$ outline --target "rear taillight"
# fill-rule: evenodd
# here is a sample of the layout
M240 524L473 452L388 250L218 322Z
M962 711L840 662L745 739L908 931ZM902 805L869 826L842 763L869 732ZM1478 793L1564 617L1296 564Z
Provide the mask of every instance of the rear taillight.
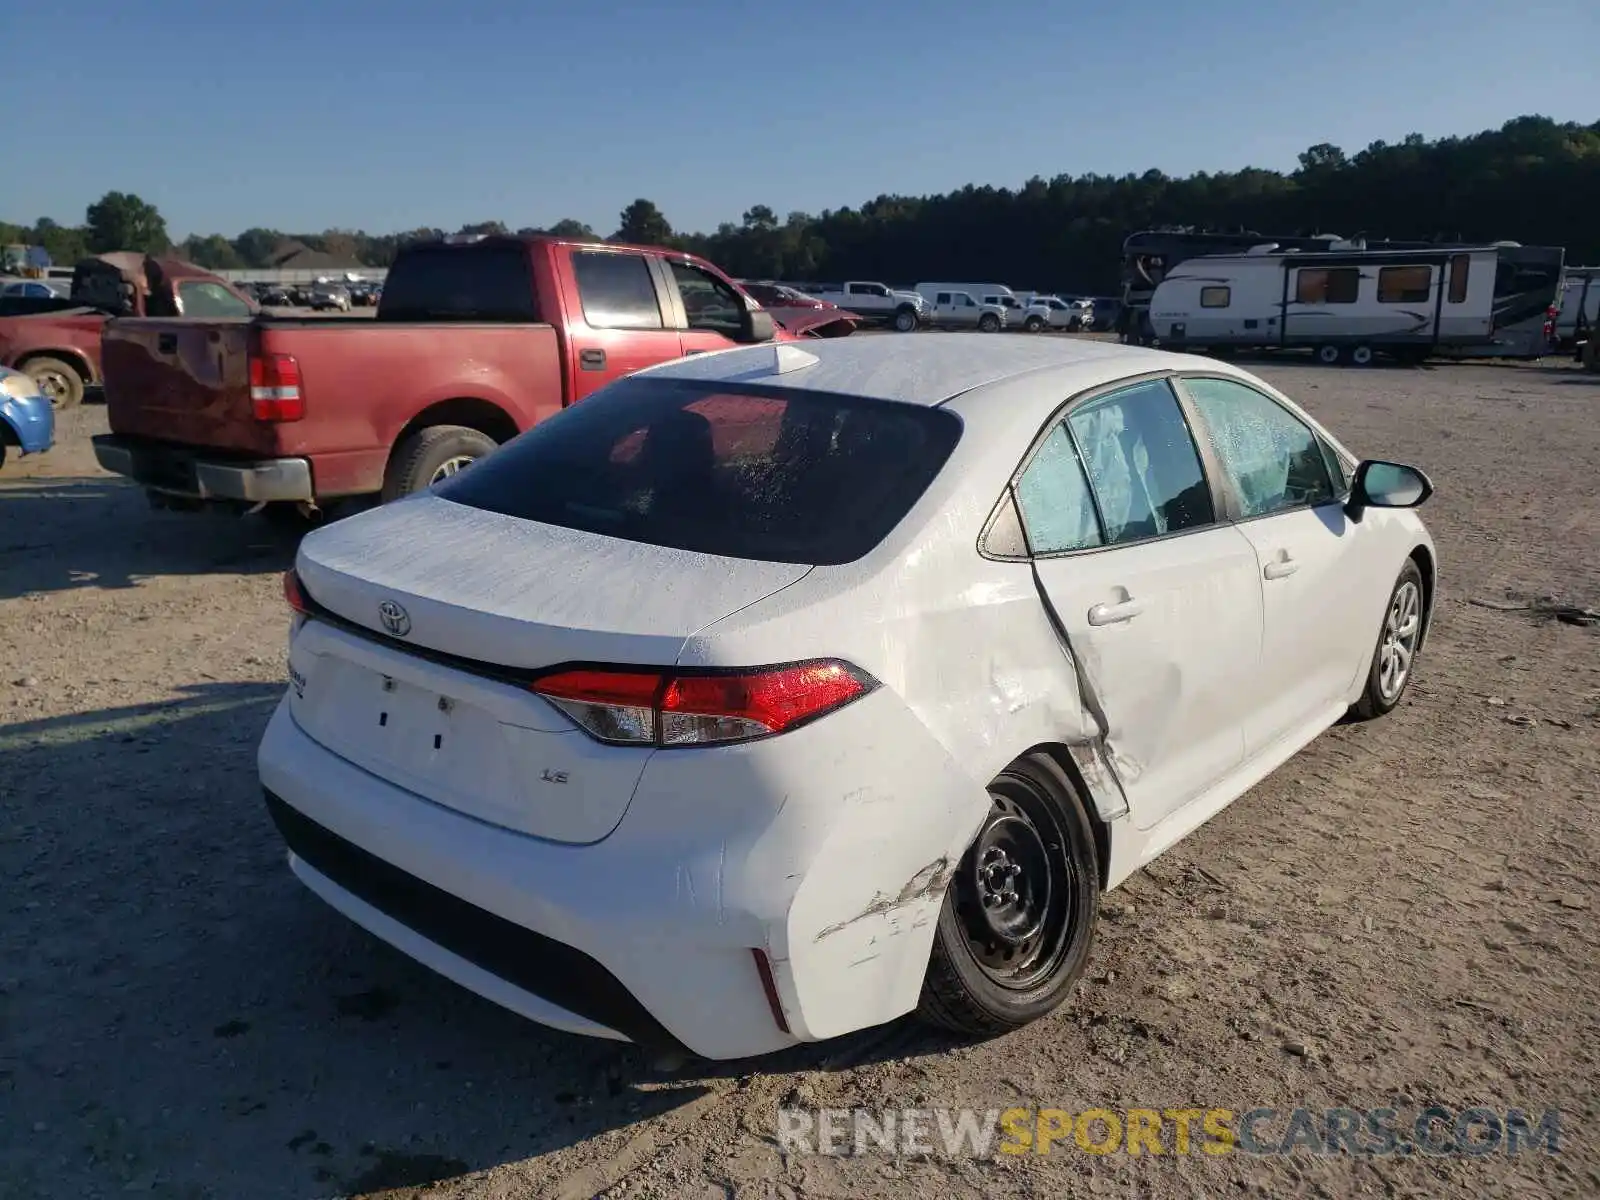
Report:
M311 614L310 603L301 585L296 571L292 567L283 573L282 584L284 598L289 607L299 616L307 616Z
M265 354L249 359L250 391L254 418L264 422L284 422L301 420L306 413L301 384L300 368L296 359L289 355Z
M877 682L861 670L839 660L820 660L749 671L679 672L662 673L610 668L584 668L559 671L529 685L597 740L614 744L672 747L723 744L754 740L785 732L845 705L876 688Z

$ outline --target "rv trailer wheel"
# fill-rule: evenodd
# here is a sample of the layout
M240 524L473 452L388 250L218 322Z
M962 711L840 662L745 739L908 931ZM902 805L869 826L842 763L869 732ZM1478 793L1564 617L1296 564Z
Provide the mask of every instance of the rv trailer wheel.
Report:
M1350 360L1355 366L1362 367L1371 365L1374 356L1371 347L1366 345L1358 345L1351 350Z
M1325 344L1318 347L1316 357L1319 363L1329 366L1338 364L1342 357L1342 352L1339 346L1332 344Z

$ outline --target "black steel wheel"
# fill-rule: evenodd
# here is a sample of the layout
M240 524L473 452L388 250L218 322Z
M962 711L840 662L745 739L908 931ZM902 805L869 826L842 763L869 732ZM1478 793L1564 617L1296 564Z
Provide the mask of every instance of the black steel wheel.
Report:
M919 1012L925 1019L960 1032L983 1036L1015 1029L1055 1010L1067 997L1086 965L1099 901L1099 864L1092 824L1077 789L1051 757L1038 753L1015 761L990 784L991 809L953 877L942 908Z

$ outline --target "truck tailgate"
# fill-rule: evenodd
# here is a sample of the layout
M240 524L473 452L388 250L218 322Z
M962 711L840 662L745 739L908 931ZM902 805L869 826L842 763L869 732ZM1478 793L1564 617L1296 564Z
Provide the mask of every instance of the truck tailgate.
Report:
M249 320L146 319L130 318L107 321L102 337L102 357L109 422L113 433L236 451L269 453L276 447L274 430L253 419L249 374L249 356L255 329Z

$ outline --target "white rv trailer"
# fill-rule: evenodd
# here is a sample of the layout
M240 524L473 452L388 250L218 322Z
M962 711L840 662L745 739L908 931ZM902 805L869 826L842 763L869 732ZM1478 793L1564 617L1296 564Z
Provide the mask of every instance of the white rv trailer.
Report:
M1600 325L1600 267L1568 267L1565 272L1554 330L1558 351L1571 352L1580 344L1592 338L1596 327Z
M1312 348L1321 362L1368 364L1376 352L1415 362L1432 356L1537 358L1549 351L1552 311L1561 277L1563 249L1503 243L1472 247L1370 251L1282 252L1270 242L1242 255L1193 257L1176 265L1155 288L1148 310L1155 337L1165 348Z

